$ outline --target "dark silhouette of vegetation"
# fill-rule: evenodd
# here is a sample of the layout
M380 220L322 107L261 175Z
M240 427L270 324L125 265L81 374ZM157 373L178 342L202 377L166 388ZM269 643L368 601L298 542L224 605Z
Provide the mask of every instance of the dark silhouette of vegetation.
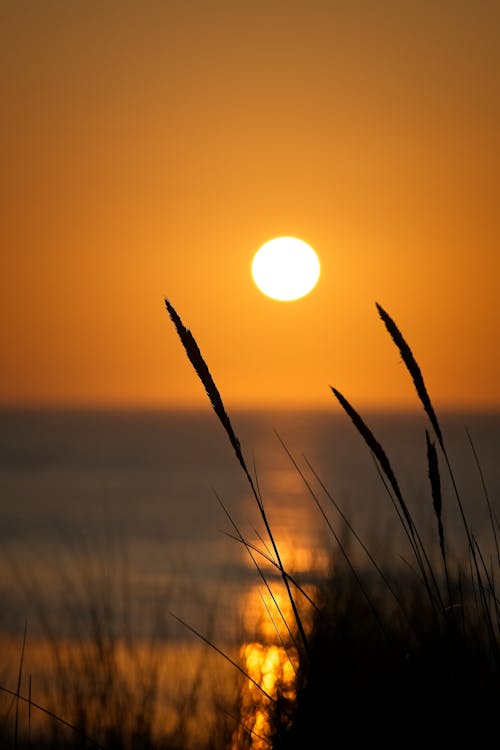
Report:
M426 547L402 492L388 456L364 420L337 388L331 390L371 452L413 553L414 563L405 577L400 573L390 586L385 584L394 577L374 564L372 572L381 577L383 585L366 596L368 581L343 552L343 564L337 561L332 575L319 590L311 627L306 635L296 606L294 627L302 635L306 648L300 651L295 697L279 695L269 703L269 714L273 728L270 739L274 748L326 747L361 748L373 744L391 748L498 747L497 707L500 699L499 651L500 611L495 586L495 572L484 559L479 544L471 532L447 450L442 429L414 354L392 317L377 303L377 310L410 375L436 438L451 480L468 545L450 574L445 544L439 459L435 444L425 428L425 441L432 506L436 519L442 570L436 563L432 550ZM166 305L179 333L180 319L169 301ZM486 493L493 535L497 539L497 524ZM194 366L209 393L201 368ZM237 442L237 455L241 463L241 445ZM225 409L222 422L227 430ZM254 486L245 464L244 471ZM337 533L329 526L338 543Z
M408 371L428 422L422 430L422 447L426 457L429 510L435 522L436 545L425 540L384 447L362 416L335 386L330 389L372 456L407 543L407 554L397 561L377 560L318 476L314 477L341 520L342 531L331 521L317 493L282 440L281 444L324 520L335 549L330 574L316 584L312 594L283 563L278 542L271 527L256 475L252 475L219 391L195 339L168 299L164 303L187 355L204 388L249 485L268 537L258 545L244 538L227 508L219 501L235 532L228 535L245 547L260 578L267 587L279 618L286 618L271 590L265 564L277 572L290 606L291 618L286 619L287 632L275 638L294 670L293 690L284 679L267 688L235 655L224 652L214 637L203 634L174 614L178 621L198 636L203 644L231 664L240 679L242 693L248 684L258 690L258 710L265 713L262 734L246 724L248 705L242 698L198 747L211 750L269 747L282 750L330 747L353 750L374 746L410 750L424 748L497 748L499 744L498 707L500 703L500 600L495 589L500 571L497 520L473 441L467 434L488 513L495 554L491 555L473 534L448 452L446 438L414 354L392 317L377 303L377 311ZM83 706L90 694L82 694L81 713L63 719L21 693L22 653L16 690L0 688L15 701L14 731L9 736L13 748L34 747L19 737L19 705L21 701L71 729L75 738L50 747L96 746L108 750L187 750L186 713L170 736L156 738L148 726L153 714L143 715L142 734L132 729L126 735L115 725L92 726ZM464 530L464 549L451 549L442 507L449 499L442 490L446 478ZM113 719L117 725L128 710L130 697L125 694ZM112 642L104 640L108 647L100 652L110 667L116 669ZM112 678L112 669L108 673L110 689L126 689ZM361 552L364 562L350 553L354 545ZM155 698L153 680L150 697Z

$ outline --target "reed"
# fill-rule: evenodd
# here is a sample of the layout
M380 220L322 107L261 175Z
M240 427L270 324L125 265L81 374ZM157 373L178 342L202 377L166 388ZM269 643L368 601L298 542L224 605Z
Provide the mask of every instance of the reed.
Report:
M417 394L427 414L442 448L444 447L441 429L424 381L423 375L410 347L403 336L395 322L379 303L376 303L376 307L383 322L393 341L397 347L416 388Z
M428 431L425 431L427 450L428 472L431 486L433 506L437 521L440 548L444 566L446 567L446 557L444 531L442 515L442 506L441 479L439 471L438 457L435 445L430 438Z
M168 299L164 301L171 321L246 478L268 535L255 543L246 539L221 499L217 498L233 530L228 536L244 547L273 604L264 606L294 675L293 690L284 679L271 687L248 672L242 662L217 645L216 635L203 633L172 612L174 618L235 672L240 690L237 705L220 707L221 724L194 746L187 727L196 706L207 658L203 659L179 710L176 725L161 736L152 732L157 691L157 662L151 660L148 673L133 694L120 666L116 639L106 628L106 617L89 601L91 636L77 661L65 661L55 637L53 643L57 676L67 700L65 717L33 699L30 679L28 696L22 690L25 661L26 632L23 639L16 689L0 688L14 703L13 732L7 737L14 750L45 746L20 733L20 706L44 713L54 724L70 731L75 741L63 740L56 729L45 748L97 747L106 750L249 750L267 747L277 750L332 747L353 750L380 745L391 750L452 747L496 749L500 743L497 714L500 703L500 596L495 587L500 574L499 523L472 438L467 434L489 519L494 554L487 553L471 529L446 444L446 437L414 353L391 316L376 302L378 313L404 363L430 428L423 429L429 514L437 543L427 540L415 519L414 500L405 493L386 449L362 416L337 388L330 386L334 397L368 450L394 511L408 549L399 561L377 560L370 548L370 539L363 539L307 459L308 476L280 436L276 435L321 517L333 546L331 573L318 582L312 594L283 563L258 482L257 471L251 472L220 392L195 338ZM446 500L443 467L450 482L465 533L466 549L453 549L443 510ZM275 597L266 564L282 582L292 614L288 620ZM265 716L262 732L247 723L249 686L254 690L252 701ZM362 551L363 563L352 553L353 546ZM274 620L285 622L284 636ZM331 520L332 507L339 520Z
M249 471L241 450L240 442L235 433L209 369L192 334L184 325L175 309L167 298L165 302L166 307L189 359L203 385L216 414L225 430L241 467L245 474L256 502L266 529L272 547L276 562L282 578L293 613L295 623L304 652L307 656L308 650L307 636L297 604L291 590L288 576L284 568L278 546L274 537L260 493Z
M407 576L382 569L372 556L367 545L349 524L353 539L362 547L383 586L370 590L370 578L354 564L327 515L316 493L282 440L282 445L325 521L339 552L331 575L317 591L311 626L306 633L295 608L293 626L307 647L300 652L294 700L287 695L268 696L269 741L273 747L284 750L307 747L363 748L376 743L391 748L461 746L497 747L496 706L500 698L499 644L500 609L494 583L495 579L470 528L445 443L444 434L416 358L393 318L376 302L378 313L402 358L435 436L449 473L468 542L468 551L458 551L455 567L450 573L443 515L442 477L435 443L425 428L426 456L432 511L436 520L438 544L444 576L440 573L429 544L424 542L387 453L361 415L335 386L330 389L369 449L415 558L416 569L408 562ZM170 302L167 307L191 361L201 379L251 485L260 509L263 502L249 473L225 410L215 398L213 380L205 382L208 369L197 346L193 345ZM495 516L488 496L485 492L499 562ZM236 538L250 550L268 558L268 552L249 545L236 528ZM278 558L278 566L285 582L291 579ZM330 501L332 494L319 482ZM276 543L268 528L275 552Z
M4 750L151 750L206 750L225 747L235 724L222 710L234 712L234 700L238 693L238 679L228 667L225 673L217 657L217 671L226 682L220 692L213 677L215 657L207 658L206 649L195 644L189 648L179 644L165 615L171 605L171 584L156 592L156 600L151 609L143 605L136 611L135 599L130 593L132 584L127 568L102 562L89 572L85 558L74 569L69 565L60 570L61 597L66 604L55 614L48 604L35 573L27 570L19 582L36 611L39 627L31 639L26 630L22 640L16 678L11 687L7 674L0 685L0 747ZM26 674L28 664L34 668L34 681ZM210 614L207 614L207 628L210 633ZM72 636L64 637L66 627Z
M428 472L440 551L445 574L443 583L420 536L408 504L404 499L387 455L361 417L337 389L331 389L379 465L381 478L395 496L399 507L395 507L416 557L422 579L407 583L401 598L392 598L392 608L386 590L377 601L377 613L382 612L385 640L381 640L370 610L363 606L356 580L339 572L329 581L323 594L323 605L315 620L310 640L312 649L311 662L299 670L295 716L290 725L277 716L274 743L275 748L297 748L318 743L326 736L336 748L358 748L380 743L389 748L445 747L449 746L494 748L499 742L495 718L495 707L500 699L500 676L498 654L500 639L499 599L495 589L495 572L486 563L479 543L470 529L439 421L415 357L396 324L386 311L377 303L378 311L409 372L425 412L431 423L447 466L468 542L468 550L459 552L457 568L449 575L442 508L441 476L436 446L425 429ZM496 549L496 523L477 455L474 451L488 509Z
M414 523L400 489L394 472L390 462L383 448L360 415L342 394L335 388L331 386L332 391L360 434L375 458L388 481L395 495L402 512L407 531L412 538L414 538Z

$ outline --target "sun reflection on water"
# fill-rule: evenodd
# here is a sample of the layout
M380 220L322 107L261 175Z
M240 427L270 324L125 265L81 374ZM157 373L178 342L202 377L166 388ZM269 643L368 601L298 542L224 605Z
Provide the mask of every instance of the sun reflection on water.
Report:
M286 649L282 646L274 645L268 645L258 642L248 642L241 647L241 656L243 667L248 674L271 698L276 699L280 696L291 701L295 698L295 676L297 665L297 653L294 648ZM258 689L257 685L247 680L241 695L242 724L238 729L233 740L233 750L241 748L243 739L254 750L263 750L269 747L268 737L272 729L269 711L270 700Z
M272 707L275 700L292 703L295 697L296 672L298 667L298 650L296 644L293 623L293 610L284 585L275 581L270 589L257 585L250 589L242 601L242 611L244 622L250 632L257 634L258 640L249 640L240 647L241 666L248 676L243 685L241 695L241 722L233 738L233 750L243 747L259 750L270 747L268 738L272 732ZM297 604L306 632L310 629L313 609L303 593L297 592ZM314 587L309 585L303 589L308 596L314 598Z
M256 532L248 537L253 554L247 557L247 565L253 568L257 563L263 580L246 591L241 598L240 611L245 633L250 633L240 648L240 663L247 676L242 686L240 698L240 723L233 735L232 750L269 748L275 720L273 709L277 700L281 706L293 704L296 694L296 675L299 663L299 648L295 616L289 595L283 582L273 549L266 536ZM305 501L302 481L296 470L286 467L265 472L263 481L273 501L269 503L270 522L283 567L291 576L289 582L305 633L310 632L314 607L310 600L314 600L318 582L329 570L331 559L314 505ZM280 710L280 721L284 714Z

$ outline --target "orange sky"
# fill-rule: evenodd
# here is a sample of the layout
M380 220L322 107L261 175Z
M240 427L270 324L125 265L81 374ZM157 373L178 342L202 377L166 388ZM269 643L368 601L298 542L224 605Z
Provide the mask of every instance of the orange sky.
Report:
M0 78L2 110L0 121L0 194L2 271L0 281L0 404L180 406L207 403L162 304L167 295L196 337L228 405L332 405L331 383L359 406L415 405L413 388L375 310L376 300L392 315L411 344L434 400L441 406L500 408L499 311L500 4L486 1L231 0L9 1L0 3ZM297 235L317 248L323 275L311 296L283 304L266 298L255 288L249 271L253 255L263 242L276 235Z

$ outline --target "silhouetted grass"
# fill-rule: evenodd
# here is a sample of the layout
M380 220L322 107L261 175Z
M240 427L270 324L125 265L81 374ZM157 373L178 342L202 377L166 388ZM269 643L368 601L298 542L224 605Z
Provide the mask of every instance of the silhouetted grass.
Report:
M300 613L290 587L289 579L284 569L278 547L276 543L258 487L250 473L242 453L240 442L236 435L211 374L208 367L192 334L184 325L172 304L166 298L165 302L167 310L173 322L188 357L203 385L218 418L227 434L239 463L245 474L256 502L266 529L275 557L275 561L281 575L293 612L294 620L304 652L307 656L308 647L307 638Z
M29 630L22 640L16 680L12 686L4 680L0 687L0 749L12 750L97 748L103 750L206 750L227 746L235 724L228 712L236 713L234 706L238 693L237 676L226 669L224 689L220 690L212 675L215 658L207 659L205 650L198 643L186 645L171 632L170 620L165 621L170 600L170 587L158 591L156 606L143 612L149 623L140 622L141 611L135 611L127 572L106 562L90 572L82 564L74 571L60 570L61 597L65 602L56 615L47 603L35 574L28 572L19 581L36 613L42 631L32 638L36 673L33 693L31 677L26 671L33 667L25 650L32 645ZM210 627L210 610L206 621Z
M374 461L408 547L400 560L377 560L370 550L370 540L363 540L310 463L306 462L318 491L280 437L281 444L323 520L334 549L330 574L307 591L292 570L286 570L268 517L256 474L252 475L220 393L196 341L168 299L165 305L188 357L199 378L250 487L268 537L257 544L246 539L223 503L219 501L235 533L229 535L244 547L270 596L271 605L264 605L276 631L275 641L292 669L293 685L282 674L268 683L235 654L218 646L216 633L202 633L173 612L175 618L199 637L201 644L230 666L240 681L240 696L236 706L218 707L219 722L194 746L187 727L196 707L205 664L201 664L169 730L159 734L153 731L158 699L156 661L150 661L143 681L133 687L122 677L117 642L104 626L105 620L94 612L92 638L81 661L65 662L54 640L54 657L66 702L59 699L60 715L20 692L25 664L22 646L16 689L2 688L14 702L13 719L2 737L14 749L44 747L42 738L34 745L27 732L19 732L20 705L46 713L54 727L45 747L62 749L94 745L109 750L214 750L333 748L354 750L376 746L397 750L500 747L500 601L496 589L500 568L497 519L472 439L467 433L489 520L495 555L487 554L471 529L449 455L445 434L413 352L392 317L377 303L377 310L411 378L428 424L422 430L422 451L426 459L429 514L433 514L437 544L426 542L412 511L412 500L404 494L389 456L367 421L335 386L331 390ZM444 482L450 482L465 535L464 549L452 549L445 521ZM288 617L277 596L269 567L277 573L290 606ZM341 521L333 522L327 510L333 508ZM61 724L72 732L61 737Z
M372 570L357 570L313 490L290 454L292 461L323 516L340 552L328 580L318 589L316 606L312 610L312 623L306 634L301 615L294 606L292 627L300 634L305 648L298 652L299 662L294 696L278 691L268 703L268 739L275 748L333 747L338 748L363 748L378 744L388 748L499 747L497 713L500 701L500 613L495 581L500 571L485 561L481 548L470 528L445 441L443 431L413 352L392 317L377 303L377 310L403 360L434 433L447 469L467 539L466 550L453 550L456 562L450 571L445 541L439 456L426 428L425 435L430 501L436 520L441 562L439 567L432 549L425 545L385 450L356 409L336 387L331 389L373 456L414 558L406 573L382 570L350 526L353 536L368 555ZM233 440L234 432L217 390L219 409L212 403L231 440L253 490L255 486L244 461L240 443ZM496 521L484 482L478 458L474 450L488 508L499 563ZM185 347L184 327L171 303L165 302ZM206 382L207 367L203 368L189 356L209 395L213 381ZM266 525L284 582L289 580L280 560L277 543ZM260 509L263 501L254 491ZM196 344L196 356L203 359Z

